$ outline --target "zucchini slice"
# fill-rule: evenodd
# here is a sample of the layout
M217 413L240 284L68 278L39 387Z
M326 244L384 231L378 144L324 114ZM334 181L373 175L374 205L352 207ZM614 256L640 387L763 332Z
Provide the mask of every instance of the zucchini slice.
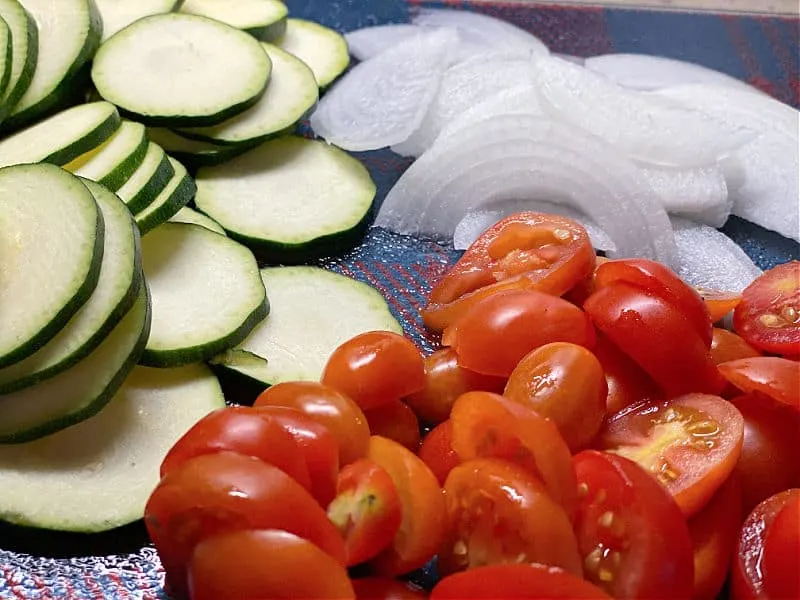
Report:
M18 132L0 141L0 166L44 162L62 166L101 145L117 131L121 123L119 113L114 105L104 101L80 105L60 112L28 128Z
M178 211L174 216L170 218L170 222L185 223L198 225L222 235L226 235L224 229L215 221L209 217L187 206L185 206Z
M155 143L149 142L145 156L141 164L121 187L116 191L118 196L124 201L133 215L153 202L169 183L175 174L175 169L163 149Z
M209 18L178 13L170 13L146 17L135 22L103 44L95 56L91 74L94 84L101 96L146 125L189 126L215 125L245 110L256 103L264 93L271 74L271 62L257 40L242 31Z
M0 443L20 443L35 440L84 420L96 414L114 395L138 360L146 342L150 326L151 309L146 286L142 286L137 300L130 310L95 350L67 371L33 386L13 393L0 396Z
M280 37L285 32L288 13L287 6L278 0L226 0L222 3L218 0L186 0L181 7L180 12L204 16L220 21L244 31L263 41L270 41Z
M102 214L92 195L79 179L54 165L15 165L0 169L0 271L2 278L0 290L3 324L0 328L0 367L5 367L27 357L55 336L89 298L97 284L101 267L104 243L104 224Z
M119 190L142 163L148 150L148 139L143 125L130 121L123 121L117 131L105 142L93 150L79 157L66 165L65 169L81 177L97 182L113 191Z
M13 58L12 35L9 27L0 13L0 99L6 91L10 80L11 72L13 65Z
M151 140L161 146L166 152L189 168L194 170L203 166L213 166L221 164L245 152L257 144L221 145L210 142L187 138L169 129L163 128L148 128L148 134Z
M160 367L175 366L206 360L242 341L267 314L269 307L263 283L253 254L241 244L196 225L181 223L166 223L145 236L142 243L144 272L152 293L153 323L149 340L140 362L146 365Z
M38 28L38 51L35 70L30 85L13 109L10 116L3 124L3 129L16 129L40 117L56 107L70 94L74 78L82 67L92 58L99 44L102 31L102 22L94 0L19 0L33 18Z
M188 173L185 167L173 158L167 157L174 171L173 177L157 197L147 206L135 215L136 222L142 234L144 234L167 221L194 198L196 191L196 185L194 180Z
M103 27L102 41L104 41L134 22L144 17L171 12L177 8L182 0L94 0L102 17Z
M339 274L312 266L263 268L260 273L270 299L271 314L233 351L217 357L213 363L267 385L294 380L318 381L329 356L341 343L361 333L374 330L385 330L402 333L402 327L392 315L384 298L372 287ZM261 357L264 361L238 360L239 350Z
M224 406L224 399L218 381L205 365L192 365L178 369L152 369L136 367L106 407L92 418L42 440L19 445L0 447L0 519L24 526L53 530L92 533L109 530L142 519L147 499L158 482L160 464L172 445L202 417Z
M11 57L12 61L9 82L4 92L0 97L0 117L4 117L16 104L27 89L34 75L38 54L38 29L36 23L18 0L0 0L0 15L10 28L12 47Z
M223 165L199 169L197 177L198 190L195 202L198 209L220 223L230 236L251 248L260 259L283 264L304 262L311 258L339 252L357 241L364 232L376 191L375 185L363 164L341 150L324 142L291 136L271 141Z
M225 145L254 144L292 131L300 120L310 113L317 103L319 90L313 75L307 65L287 52L268 44L261 44L272 61L273 69L269 86L261 100L251 109L214 127L182 129L178 133L187 137Z
M307 64L311 69L320 88L326 88L348 68L350 60L348 48L345 38L337 32L331 29L314 22L300 19L287 19L285 35L276 43L282 48Z
M98 282L92 294L86 302L56 336L30 356L23 360L0 370L0 394L19 390L59 374L74 365L95 349L129 310L135 301L143 284L140 253L139 232L127 207L111 192L99 184L84 179L85 184L94 197L102 213L104 222L104 249Z

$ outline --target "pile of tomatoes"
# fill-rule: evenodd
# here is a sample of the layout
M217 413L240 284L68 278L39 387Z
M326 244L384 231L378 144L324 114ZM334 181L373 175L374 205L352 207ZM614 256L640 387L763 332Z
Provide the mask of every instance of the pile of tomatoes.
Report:
M173 447L161 466L162 480L146 504L146 525L164 565L170 590L177 596L201 600L280 598L573 598L714 599L726 585L731 598L800 599L800 273L800 262L784 264L766 273L740 295L700 294L661 264L641 259L607 260L595 256L585 230L569 219L521 212L489 228L433 290L422 315L428 328L442 332L442 349L424 358L407 338L388 332L368 332L344 343L330 357L320 382L286 382L268 388L251 407L229 407L206 416ZM402 579L435 558L440 580L428 595ZM712 325L732 311L735 333Z

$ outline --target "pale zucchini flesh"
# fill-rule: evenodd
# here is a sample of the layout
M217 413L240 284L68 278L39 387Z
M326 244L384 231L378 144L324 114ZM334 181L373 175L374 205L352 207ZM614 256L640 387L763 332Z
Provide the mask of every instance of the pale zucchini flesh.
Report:
M134 22L144 17L172 12L180 4L180 0L94 0L102 17L103 25L103 42L107 39Z
M149 142L145 156L141 164L128 179L115 193L125 202L130 211L134 214L151 204L170 182L175 174L174 166L162 148L153 142Z
M280 47L297 57L308 65L313 72L320 88L326 88L348 68L350 59L348 48L345 38L336 31L314 22L300 19L287 19L286 30L282 38L276 42Z
M174 172L172 179L155 199L147 206L135 215L135 220L142 234L144 234L167 221L194 198L196 191L196 185L194 180L188 173L185 167L172 157L168 157Z
M38 29L36 23L18 0L0 0L0 15L5 21L10 29L12 45L12 61L8 85L0 98L0 118L8 114L28 88L35 71L38 54Z
M171 222L185 223L198 225L204 227L209 230L222 235L226 235L224 228L215 221L206 215L195 210L187 206L185 206L178 211L174 216L170 218Z
M263 41L270 41L280 37L285 32L288 13L287 6L278 0L226 0L222 3L218 0L186 0L181 7L181 12L204 16L220 21L244 31Z
M64 167L70 172L103 185L113 191L119 190L142 163L148 150L148 140L144 126L136 122L125 120L121 124L118 130L105 142L93 150L77 158Z

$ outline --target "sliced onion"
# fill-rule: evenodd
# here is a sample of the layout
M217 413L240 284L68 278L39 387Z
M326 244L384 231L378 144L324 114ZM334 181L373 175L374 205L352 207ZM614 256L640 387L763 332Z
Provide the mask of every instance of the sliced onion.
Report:
M648 168L642 169L642 173L653 191L658 194L666 211L671 215L681 216L714 227L721 227L727 220L731 212L732 202L729 198L725 178L721 168L716 165L686 170Z
M577 56L568 54L559 53L555 53L552 55L568 62L571 62L575 64L583 66L586 60L582 57Z
M715 163L718 159L731 153L756 137L756 133L745 126L734 124L664 98L641 92L626 89L587 69L554 57L544 57L535 62L543 106L554 116L602 138L634 160L648 164L680 168L693 168Z
M607 144L568 125L533 116L498 116L474 126L467 127L439 141L407 170L388 195L378 215L376 224L403 233L449 239L464 216L494 202L525 199L565 204L584 214L606 232L617 248L615 255L649 257L669 264L674 250L671 227L659 200L640 178L639 170Z
M359 61L366 61L391 48L423 32L421 27L409 24L390 24L364 28L346 33L345 38L348 45L349 53Z
M630 54L620 53L589 57L583 62L586 68L607 78L619 85L631 89L646 91L655 90L676 85L698 83L705 83L733 87L760 94L759 90L740 80L721 72L698 64L665 57L642 54Z
M672 219L677 253L674 268L680 277L693 286L707 289L738 293L755 280L762 272L742 249L733 241L717 229L704 225L681 219Z
M324 96L310 120L313 130L329 142L347 150L358 151L379 149L403 141L418 127L435 95L448 62L448 57L458 38L452 31L442 29L422 33L391 48L372 59L357 65Z

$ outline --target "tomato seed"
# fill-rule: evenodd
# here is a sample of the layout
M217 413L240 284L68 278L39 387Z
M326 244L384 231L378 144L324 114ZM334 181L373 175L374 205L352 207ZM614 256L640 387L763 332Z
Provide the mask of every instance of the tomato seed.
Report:
M610 528L613 524L614 520L614 515L612 511L607 511L601 515L601 516L598 520L598 524L602 527L606 528Z
M763 325L768 328L779 328L785 325L786 321L778 315L771 313L767 313L759 316L759 322Z
M589 492L589 488L587 484L585 483L581 483L578 487L578 495L582 498L587 496Z

